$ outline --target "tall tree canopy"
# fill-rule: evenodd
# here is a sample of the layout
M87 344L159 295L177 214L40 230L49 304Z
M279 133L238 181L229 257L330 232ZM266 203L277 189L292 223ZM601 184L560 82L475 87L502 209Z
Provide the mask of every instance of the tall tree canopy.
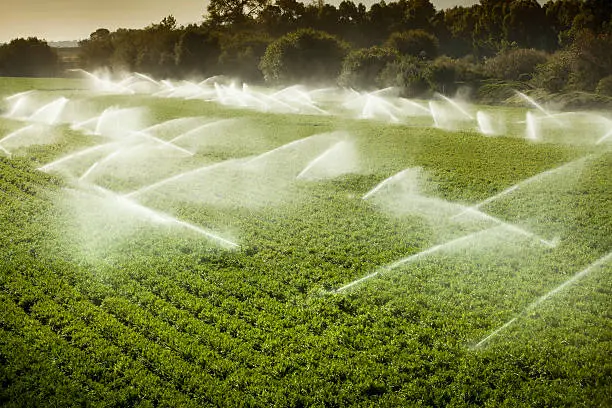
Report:
M58 68L58 58L56 53L46 42L35 37L13 39L9 44L0 45L0 74L6 76L48 77L56 75Z
M261 12L270 4L270 0L210 0L207 10L208 14L207 18L211 25L218 26L237 25L244 24L258 17Z

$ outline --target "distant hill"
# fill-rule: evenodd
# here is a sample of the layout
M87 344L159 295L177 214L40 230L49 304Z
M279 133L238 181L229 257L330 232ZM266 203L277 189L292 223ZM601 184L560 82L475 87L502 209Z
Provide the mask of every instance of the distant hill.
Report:
M78 42L77 40L73 40L71 41L52 41L48 42L48 46L55 48L73 48L78 47Z

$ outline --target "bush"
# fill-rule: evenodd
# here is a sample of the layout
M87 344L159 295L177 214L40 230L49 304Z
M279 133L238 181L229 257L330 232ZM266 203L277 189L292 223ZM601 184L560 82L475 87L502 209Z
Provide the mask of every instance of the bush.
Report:
M383 86L392 86L400 88L404 96L409 97L413 97L422 95L427 91L428 87L424 74L424 65L418 58L411 56L404 56L386 66L380 74L380 81Z
M583 91L594 91L601 79L609 75L612 71L612 38L612 34L606 34L604 33L597 35L589 31L582 31L577 34L575 39L570 48L570 52L573 54L572 67L572 72L570 78L570 85L572 89Z
M203 75L207 76L215 73L217 66L217 62L220 51L219 40L217 36L209 32L203 31L199 29L187 29L181 36L175 47L175 62L181 73L186 76L193 75Z
M461 85L471 85L475 86L480 80L481 76L473 65L464 60L453 59L448 57L440 57L428 65L424 72L424 76L431 89L444 94L454 94Z
M219 58L219 64L222 72L227 75L249 82L259 82L263 80L262 72L257 67L271 41L269 37L260 34L243 32L230 37L225 37L222 42L222 52Z
M49 77L57 75L58 63L58 58L56 52L50 48L46 41L33 37L25 39L21 38L15 39L7 44L0 45L0 74L5 76L26 77Z
M492 78L507 80L529 80L533 75L538 65L547 62L547 53L531 49L514 49L503 52L485 62L485 73Z
M335 81L339 75L343 60L348 52L348 45L337 38L325 32L308 29L302 29L286 35L271 43L267 48L259 66L267 82L278 83L293 83L324 82Z
M605 77L600 80L596 88L596 93L600 95L608 96L612 96L612 75Z
M506 103L516 97L516 91L526 92L530 89L526 83L517 81L508 81L491 80L483 82L478 89L476 97L479 103L495 105L495 104ZM517 103L517 106L523 106L524 102L521 98Z
M403 32L396 32L392 34L386 42L386 46L397 50L400 54L414 56L423 59L432 59L436 57L438 53L439 44L437 38L423 30L410 30Z
M571 74L572 57L570 52L562 51L549 56L546 62L537 66L531 82L535 86L546 90L549 92L556 93L561 91L566 88Z
M361 89L371 87L380 86L378 79L381 72L388 64L394 62L398 57L397 51L393 49L374 46L374 47L352 51L343 61L342 72L339 78L339 83L344 86L348 86Z

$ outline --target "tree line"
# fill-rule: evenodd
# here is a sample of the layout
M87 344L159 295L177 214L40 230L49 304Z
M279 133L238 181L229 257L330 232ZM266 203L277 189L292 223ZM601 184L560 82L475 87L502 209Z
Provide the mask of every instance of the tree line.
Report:
M400 87L409 96L429 91L454 92L459 84L478 86L487 81L513 81L545 89L550 92L583 91L612 94L612 57L607 50L612 49L612 3L608 0L552 0L541 6L536 0L482 0L473 6L436 10L430 0L401 0L387 3L383 0L368 7L346 0L336 6L320 0L307 4L294 0L210 0L203 23L179 27L174 18L169 16L142 29L97 30L80 43L81 64L87 69L105 68L114 71L138 71L160 78L191 78L223 74L249 82L286 83L330 82L362 89L390 86ZM4 68L5 48L11 48L12 43L0 48L0 74L13 72Z

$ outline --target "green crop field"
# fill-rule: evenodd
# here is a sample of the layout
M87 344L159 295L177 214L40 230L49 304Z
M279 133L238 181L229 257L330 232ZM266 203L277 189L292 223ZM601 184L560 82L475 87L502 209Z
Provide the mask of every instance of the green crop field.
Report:
M294 88L273 94L224 84L171 84L140 77L138 83L89 82L77 79L0 79L0 206L0 403L4 406L409 406L611 406L612 400L612 118L609 112L552 113L534 103L527 109L474 106L450 100L409 101L392 95Z

